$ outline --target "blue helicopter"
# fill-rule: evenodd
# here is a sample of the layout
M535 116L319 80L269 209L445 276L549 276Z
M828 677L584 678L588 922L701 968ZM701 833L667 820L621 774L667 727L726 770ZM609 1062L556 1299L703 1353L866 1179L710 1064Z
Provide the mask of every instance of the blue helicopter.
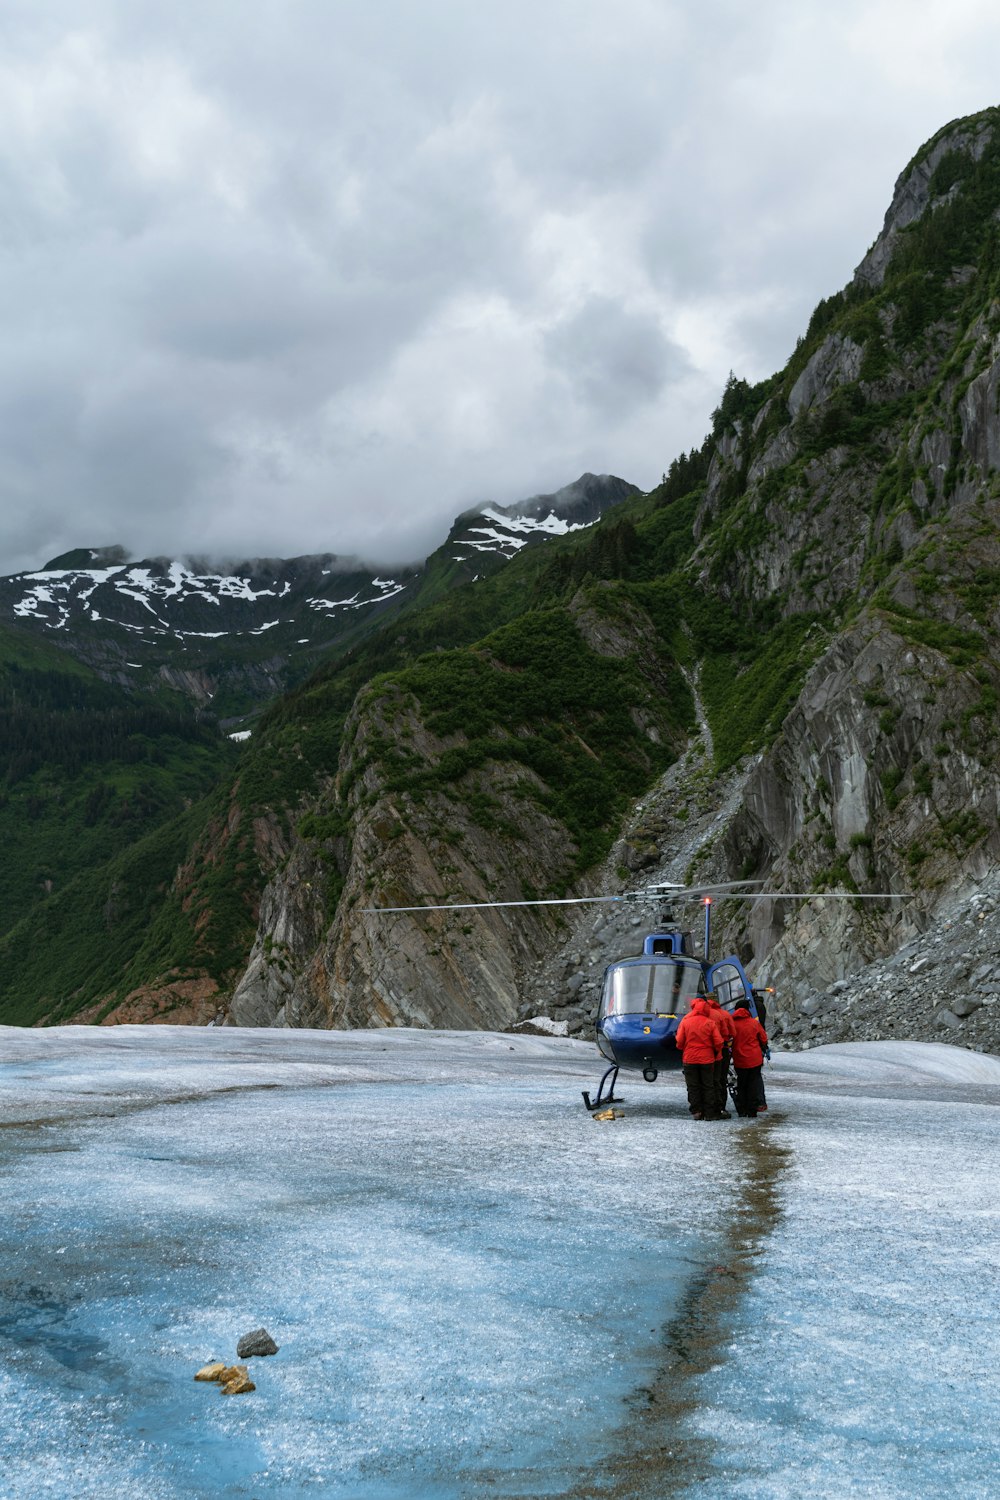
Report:
M582 1091L586 1109L593 1111L615 1101L614 1088L620 1069L640 1071L647 1082L654 1082L661 1071L679 1070L682 1060L675 1042L676 1031L693 1000L713 992L727 1011L742 1004L763 1023L766 1012L763 991L754 988L736 954L710 963L711 907L716 896L737 894L737 888L761 882L738 882L694 889L665 884L630 894L624 899L657 899L664 903L658 930L645 936L641 955L616 960L605 968L596 1025L596 1044L609 1063L593 1101L588 1090ZM692 932L678 928L668 902L699 899L704 909L704 935L702 957L695 956Z
M365 909L386 914L410 912L655 901L662 906L658 930L646 935L641 954L616 960L605 968L596 1025L596 1043L609 1065L601 1078L596 1097L582 1090L585 1107L592 1112L616 1101L614 1089L620 1070L639 1071L647 1082L654 1082L661 1072L680 1070L683 1061L675 1042L676 1029L694 1000L712 993L729 1012L743 1004L764 1025L766 1017L766 996L774 990L754 987L737 955L710 962L711 910L714 900L904 899L905 893L862 893L847 891L781 892L761 891L762 881L745 880L690 887L667 882L612 896L582 897L464 903ZM677 926L670 908L674 903L696 900L704 907L704 933L701 957L695 955L693 935Z
M741 1005L765 1025L767 995L775 993L771 987L754 988L738 956L732 954L715 962L710 962L711 910L715 899L770 900L848 899L853 900L905 899L906 893L810 892L773 892L760 890L761 881L739 881L707 887L655 886L616 899L647 900L656 896L663 904L659 930L646 935L641 955L617 960L606 967L596 1023L597 1047L610 1064L601 1079L595 1099L583 1090L584 1107L592 1111L615 1101L614 1088L620 1069L640 1071L647 1082L654 1082L661 1071L679 1070L683 1061L674 1039L680 1022L694 999L713 993L722 1007L731 1012ZM678 928L670 908L671 903L697 899L705 909L702 956L695 956L692 933Z

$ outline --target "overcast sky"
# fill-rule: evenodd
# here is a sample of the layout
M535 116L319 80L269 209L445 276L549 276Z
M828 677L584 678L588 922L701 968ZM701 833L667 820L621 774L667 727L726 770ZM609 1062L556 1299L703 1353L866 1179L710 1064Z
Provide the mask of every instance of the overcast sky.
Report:
M702 441L729 369L756 381L784 363L816 302L844 284L880 228L896 176L920 144L946 121L999 102L1000 10L987 0L758 0L244 0L5 0L0 13L0 573L38 565L71 546L122 543L137 553L248 555L335 551L387 562L426 555L458 511L486 498L506 502L560 486L586 470L616 473L648 489L678 452Z

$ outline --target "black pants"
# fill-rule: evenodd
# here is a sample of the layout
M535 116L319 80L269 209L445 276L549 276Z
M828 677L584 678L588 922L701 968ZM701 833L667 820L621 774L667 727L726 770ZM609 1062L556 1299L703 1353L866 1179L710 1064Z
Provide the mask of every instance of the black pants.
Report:
M766 1104L762 1076L762 1065L755 1068L737 1068L737 1096L736 1101L738 1114L742 1116L755 1116L759 1108Z
M689 1109L692 1115L699 1114L709 1118L716 1117L719 1113L716 1105L715 1072L716 1063L706 1063L704 1064L683 1064L683 1071L687 1092Z

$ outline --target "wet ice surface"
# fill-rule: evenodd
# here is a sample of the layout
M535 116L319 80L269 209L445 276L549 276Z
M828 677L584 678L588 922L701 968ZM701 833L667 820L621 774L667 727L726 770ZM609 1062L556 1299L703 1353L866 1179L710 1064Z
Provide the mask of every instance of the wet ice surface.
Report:
M634 1399L662 1365L689 1285L723 1252L757 1122L697 1124L687 1119L676 1074L650 1087L629 1076L622 1121L593 1123L578 1099L598 1078L594 1048L560 1039L399 1031L349 1034L125 1027L0 1032L0 1402L0 1495L297 1497L316 1495L368 1500L593 1493L788 1496L991 1494L998 1452L997 1183L1000 1061L941 1047L870 1043L779 1057L767 1080L774 1119L763 1129L790 1150L777 1185L784 1214L762 1239L754 1272L721 1337L715 1367L692 1381L678 1436L704 1439L695 1474L618 1460L671 1442L671 1432ZM256 1393L228 1399L190 1377L211 1356L233 1360L238 1336L264 1323L282 1347L278 1357L250 1362Z
M630 1391L656 1361L662 1322L714 1236L718 1205L699 1206L695 1182L662 1191L664 1129L683 1122L679 1089L663 1092L652 1115L631 1119L629 1134L590 1121L578 1090L594 1082L594 1048L566 1041L392 1031L369 1035L125 1028L0 1032L0 1170L5 1178L0 1234L0 1400L0 1493L96 1496L447 1496L563 1493L583 1466L600 1462ZM234 1360L237 1337L264 1323L279 1342L279 1356L250 1362L258 1390L230 1399L191 1377L212 1356Z
M685 1494L779 1500L789 1497L877 1497L996 1496L1000 1463L1000 1309L1000 1196L1000 1060L947 1047L905 1043L842 1044L779 1058L769 1086L770 1103L785 1117L774 1125L793 1155L782 1220L765 1244L717 1367L698 1382L691 1430L707 1439L710 1456Z

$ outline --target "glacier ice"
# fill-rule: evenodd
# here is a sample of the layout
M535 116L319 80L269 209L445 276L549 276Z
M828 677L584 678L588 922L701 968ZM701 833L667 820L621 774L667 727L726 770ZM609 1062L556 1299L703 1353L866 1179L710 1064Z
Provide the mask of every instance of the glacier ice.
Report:
M0 1153L5 1211L0 1221L0 1496L322 1497L358 1500L578 1494L740 1496L989 1495L998 1460L996 1273L1000 1061L947 1047L873 1043L778 1056L768 1075L771 1121L698 1125L686 1116L679 1077L624 1080L624 1119L598 1124L582 1108L578 1091L597 1081L594 1048L562 1038L406 1031L346 1033L155 1027L70 1028L42 1032L0 1028ZM741 1198L749 1150L780 1149L778 1215L756 1237L753 1262L704 1368L688 1372L676 1348L694 1290L709 1288L750 1206ZM250 1364L257 1392L229 1399L191 1377L213 1355L232 1362L239 1334L265 1324L281 1353ZM661 1477L674 1445L693 1444L697 1465ZM681 1405L654 1404L667 1357Z
M698 1216L694 1193L663 1182L662 1119L635 1120L642 1142L591 1121L578 1099L593 1070L591 1047L545 1039L392 1032L351 1034L124 1027L0 1033L3 1066L0 1147L5 1184L0 1330L6 1355L0 1389L8 1419L0 1433L0 1479L19 1493L188 1495L464 1495L481 1482L497 1494L557 1492L600 1453L630 1391L656 1359L660 1325L711 1236L715 1207ZM238 1335L264 1323L282 1348L278 1357L253 1363L254 1396L225 1398L191 1377L212 1356L233 1360Z

